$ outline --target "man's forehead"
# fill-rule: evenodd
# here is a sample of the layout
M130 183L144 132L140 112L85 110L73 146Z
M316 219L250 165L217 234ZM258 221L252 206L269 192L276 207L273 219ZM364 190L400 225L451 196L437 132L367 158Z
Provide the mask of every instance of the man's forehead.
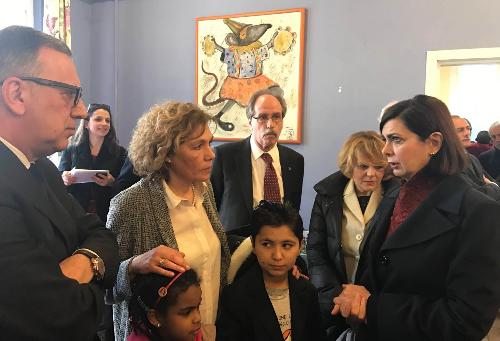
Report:
M266 94L259 97L258 97L255 103L255 110L259 112L266 112L275 113L277 112L282 113L282 108L281 104L277 98L269 94Z
M53 49L43 47L38 51L37 65L38 75L49 78L53 80L65 82L77 86L81 84L77 73L76 66L71 56Z
M462 128L467 127L469 126L466 120L462 118L453 118L453 122L456 128Z

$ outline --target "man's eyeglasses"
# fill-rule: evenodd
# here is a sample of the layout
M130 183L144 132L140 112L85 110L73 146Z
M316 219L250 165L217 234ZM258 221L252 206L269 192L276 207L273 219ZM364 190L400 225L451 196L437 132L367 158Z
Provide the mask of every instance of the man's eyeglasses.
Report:
M74 93L73 106L76 107L80 100L82 96L82 88L76 86L61 82L46 79L35 77L17 77L24 81L28 81L33 82L39 85L44 86L63 89ZM0 85L3 84L4 81L0 81Z
M265 115L253 116L251 117L256 120L257 120L257 122L262 124L266 123L270 120L272 120L274 122L280 122L284 119L283 118L281 114L274 114L269 117L270 116L263 114Z

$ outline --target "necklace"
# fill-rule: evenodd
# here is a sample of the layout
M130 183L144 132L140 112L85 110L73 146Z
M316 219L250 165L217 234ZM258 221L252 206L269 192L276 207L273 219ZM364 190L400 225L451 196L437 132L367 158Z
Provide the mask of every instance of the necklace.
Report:
M267 288L266 286L266 290L270 299L275 300L279 300L283 299L287 297L289 293L289 288Z
M195 206L196 198L196 196L195 187L193 183L191 186L193 197L192 201L192 205Z

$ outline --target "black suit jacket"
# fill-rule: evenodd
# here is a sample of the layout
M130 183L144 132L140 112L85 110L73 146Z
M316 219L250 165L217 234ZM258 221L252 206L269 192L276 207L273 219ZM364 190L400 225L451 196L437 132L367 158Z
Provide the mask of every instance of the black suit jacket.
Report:
M483 153L479 156L479 160L484 168L496 181L500 181L500 150L494 147L493 146L490 150Z
M398 192L388 193L380 204L376 221L362 254L361 261L360 268L367 269L360 280L371 293L367 306L367 340L403 340L407 341L442 340L481 340L489 330L500 306L500 256L498 249L500 242L500 205L471 187L460 175L447 177L438 184L429 195L395 232L386 239L387 232Z
M261 269L256 261L253 266L232 284L224 288L219 305L219 316L217 320L217 341L284 341L274 309L266 291ZM322 330L316 289L310 282L302 279L297 280L289 274L289 286L292 332L292 341L319 341L324 340L324 330Z
M103 303L103 288L113 286L118 266L118 256L117 243L113 233L105 228L103 224L96 215L86 214L74 198L68 194L57 169L50 161L44 158L37 161L39 177L35 178L3 143L0 144L0 269L2 276L0 283L0 338L7 340L89 340L93 338L99 322ZM105 262L106 272L103 285L93 283L81 285L62 274L59 263L71 255L78 248L89 248L99 254Z
M126 156L125 160L113 187L114 192L113 196L130 187L141 179L135 172L132 164L129 158Z
M497 184L493 183L485 183L484 178L485 177L492 181L494 180L483 168L479 160L472 154L466 153L467 159L467 163L464 169L461 173L463 179L469 183L472 187L481 192L485 194L494 200L500 203L500 188Z
M215 199L223 227L227 231L243 228L249 226L253 205L252 172L250 137L241 141L220 145L215 148L216 157L212 167L211 181L214 191ZM284 200L290 202L296 209L300 209L304 168L304 159L302 155L287 147L278 144L284 191Z

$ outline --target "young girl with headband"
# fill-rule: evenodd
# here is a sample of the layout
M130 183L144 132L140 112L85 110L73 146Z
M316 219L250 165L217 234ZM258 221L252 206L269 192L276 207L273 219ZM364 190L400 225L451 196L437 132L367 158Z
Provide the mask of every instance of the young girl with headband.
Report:
M199 308L201 301L201 294L200 281L195 271L191 269L184 272L175 273L171 278L155 274L137 275L132 284L132 291L133 295L129 305L130 322L132 327L132 333L128 336L127 341L202 341L201 320Z

